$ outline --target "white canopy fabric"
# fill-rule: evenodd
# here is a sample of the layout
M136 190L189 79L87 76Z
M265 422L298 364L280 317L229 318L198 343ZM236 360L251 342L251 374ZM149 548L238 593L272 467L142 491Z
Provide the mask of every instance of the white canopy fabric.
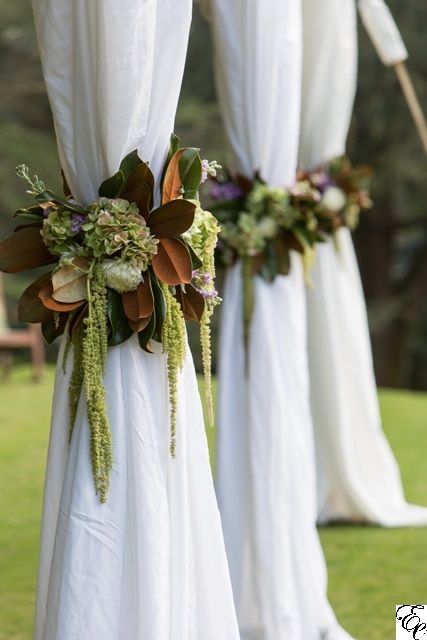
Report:
M73 363L69 360L65 375L58 366L45 491L34 640L238 640L238 630L217 507L211 475L196 378L190 354L180 379L177 457L172 461L169 452L169 417L167 376L164 356L143 353L135 337L109 351L105 380L109 414L113 435L113 467L107 503L102 506L95 494L89 455L89 429L82 397L72 438L68 446L68 384ZM54 116L61 159L68 182L77 198L84 203L94 199L101 181L116 171L122 158L136 147L158 176L164 160L173 124L183 71L191 14L191 0L32 0L44 73Z
M391 66L404 61L408 58L408 53L396 23L388 7L383 0L358 0L358 6L364 26L372 41L382 62L387 66Z
M335 640L349 637L338 625L327 601L326 570L315 526L316 512L313 437L309 403L305 297L301 258L294 254L291 274L287 277L279 276L271 285L258 278L255 284L255 307L251 326L249 379L245 379L242 328L242 290L239 264L229 270L225 286L220 343L218 476L217 489L242 640ZM293 185L296 172L301 84L301 0L211 0L209 8L213 28L217 85L228 139L229 165L232 170L251 178L258 169L271 186Z
M319 246L313 272L314 287L307 293L311 405L314 423L318 472L318 498L319 520L323 522L338 519L374 522L386 526L427 525L427 509L408 505L405 501L398 467L383 432L377 397L365 303L350 233L343 228L339 233L339 252L331 242ZM304 16L304 53L302 123L300 151L301 163L304 169L313 169L344 153L356 86L357 54L356 9L354 0L323 0L321 11L316 0L303 0Z

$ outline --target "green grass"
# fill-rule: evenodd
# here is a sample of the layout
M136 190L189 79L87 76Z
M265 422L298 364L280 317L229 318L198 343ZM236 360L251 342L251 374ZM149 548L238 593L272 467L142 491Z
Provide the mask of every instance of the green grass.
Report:
M28 640L31 636L43 474L47 445L53 371L50 369L43 384L32 385L27 368L17 368L10 382L0 382L0 640ZM359 640L389 640L394 637L394 604L427 602L427 560L424 554L426 535L425 529L386 530L370 527L337 526L321 529L321 536L329 568L331 602L342 624ZM427 471L426 464L427 396L401 392L383 391L380 396L386 431L399 460L409 500L422 503L426 501ZM213 446L214 434L211 430L209 437Z

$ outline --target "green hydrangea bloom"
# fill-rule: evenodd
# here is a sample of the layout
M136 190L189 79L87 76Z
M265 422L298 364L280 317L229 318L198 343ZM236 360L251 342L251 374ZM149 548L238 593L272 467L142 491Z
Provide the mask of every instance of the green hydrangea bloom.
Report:
M95 258L109 257L114 255L142 271L147 269L157 251L158 240L151 235L143 217L139 215L137 205L122 199L99 198L89 209L87 221L82 227L85 234L85 243Z

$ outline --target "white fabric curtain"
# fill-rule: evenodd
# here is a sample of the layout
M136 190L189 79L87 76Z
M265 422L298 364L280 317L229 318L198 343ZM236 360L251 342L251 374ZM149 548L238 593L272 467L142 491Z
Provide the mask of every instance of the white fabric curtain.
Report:
M105 378L109 415L113 433L114 461L107 503L102 506L95 494L91 471L86 408L82 397L70 447L68 443L68 386L72 365L69 360L65 375L58 364L45 491L34 640L213 640L238 638L231 588L210 469L197 382L190 354L180 379L177 458L170 459L168 389L164 355L143 353L135 337L109 352ZM82 203L95 199L100 182L116 171L122 158L135 147L158 176L164 160L173 124L183 71L191 14L191 0L32 0L46 83L53 111L61 161L72 191Z
M258 278L255 287L256 300L251 329L249 379L245 380L242 329L242 290L239 264L229 270L225 287L220 343L218 476L217 489L242 640L319 640L324 637L335 639L349 637L338 626L326 598L326 570L315 526L316 513L313 438L309 406L305 295L301 259L294 254L291 274L287 277L279 276L271 285ZM301 88L301 0L211 0L209 9L215 44L216 78L228 142L229 165L232 170L251 178L256 170L273 186L288 186L295 181Z
M406 504L398 468L382 429L373 369L370 340L364 298L350 232L342 228L339 232L339 252L331 242L319 246L313 273L314 287L307 293L311 403L315 432L318 475L318 505L320 522L338 519L367 521L387 526L427 525L427 509ZM303 169L313 169L344 153L356 86L357 57L356 6L354 0L323 0L321 10L316 0L303 0L304 16L304 56L302 118L300 153Z
M364 26L370 37L381 60L387 66L391 66L399 62L405 61L408 57L408 53L396 23L388 7L383 0L358 0L358 6Z

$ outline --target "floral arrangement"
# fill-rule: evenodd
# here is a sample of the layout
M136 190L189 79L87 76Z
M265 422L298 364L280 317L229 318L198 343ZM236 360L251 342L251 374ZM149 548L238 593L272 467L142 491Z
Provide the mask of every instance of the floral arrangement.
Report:
M29 184L29 192L36 200L36 205L16 212L23 221L7 239L0 243L0 270L13 273L48 265L50 270L38 278L22 295L19 306L20 321L40 324L48 344L65 332L67 336L63 361L64 367L72 347L74 364L69 391L71 432L73 428L82 387L85 393L90 433L92 466L96 491L103 503L106 499L112 462L112 439L106 405L106 396L103 380L108 348L122 343L136 333L142 350L152 352L151 341L161 342L167 359L170 403L171 454L175 457L176 443L178 375L184 363L186 342L184 318L201 322L201 335L208 401L212 421L212 400L210 376L210 317L219 300L214 284L214 254L219 228L215 218L201 208L198 198L199 185L209 172L215 172L216 163L201 162L198 148L180 148L179 139L173 135L160 186L160 205L155 205L155 180L149 166L139 158L136 150L124 158L117 173L99 186L99 199L85 207L77 203L65 184L65 198L49 191L37 176L31 177L25 165L18 166L17 174Z
M334 234L340 227L346 227L353 231L358 225L361 211L370 209L373 205L370 195L370 190L373 172L372 168L367 165L353 166L349 158L344 156L335 159L325 167L300 176L301 180L308 180L312 187L318 191L320 197L314 211L320 233L327 236Z
M291 268L291 249L303 255L305 265L309 264L315 244L320 239L314 209L320 197L318 191L306 180L300 181L291 189L269 187L257 174L252 182L240 176L233 180L226 174L210 183L209 193L213 203L211 210L217 217L221 225L221 234L217 249L219 261L227 267L240 258L242 265L243 293L243 320L245 348L247 352L254 301L253 279L256 274L271 283L277 275L288 275Z
M233 180L226 172L210 183L209 194L214 203L211 209L221 224L222 230L217 250L221 263L228 267L240 258L242 265L244 339L247 351L254 300L253 276L258 275L271 283L277 275L288 275L291 268L291 250L299 252L303 258L306 280L310 281L310 267L313 261L315 245L319 242L323 242L342 226L354 229L357 224L361 209L373 206L369 196L369 185L372 172L368 166L354 167L346 157L334 161L325 169L306 174L300 173L294 186L290 189L269 187L258 174L252 181L239 175Z

